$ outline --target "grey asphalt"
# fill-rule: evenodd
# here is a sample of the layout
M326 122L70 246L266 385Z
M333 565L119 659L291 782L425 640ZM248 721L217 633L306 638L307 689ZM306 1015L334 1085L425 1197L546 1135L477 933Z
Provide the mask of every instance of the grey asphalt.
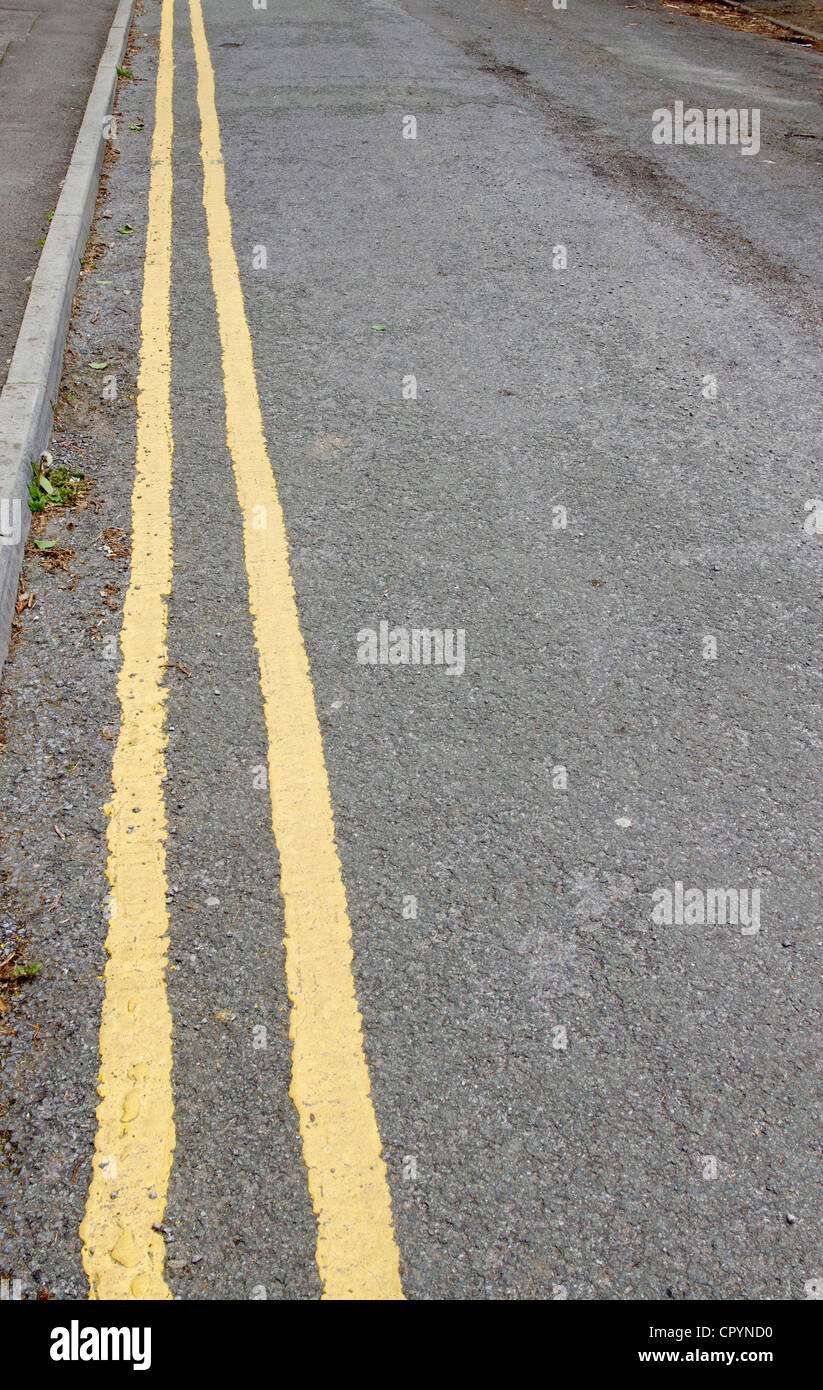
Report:
M55 207L105 41L116 10L116 0L23 0L12 5L0 3L0 388L5 378L25 305L29 279L37 266L39 242L48 229L47 216Z
M419 1299L801 1299L820 1269L815 1071L819 1018L817 617L820 539L803 527L820 489L812 402L821 377L811 327L818 274L819 54L657 6L601 0L556 11L547 0L270 0L266 11L205 0L230 203L269 446L289 532L294 581L316 692L354 938L355 976L407 1296ZM185 5L176 6L173 355L175 577L169 617L169 871L177 1142L167 1216L170 1284L179 1298L317 1298L313 1223L291 1101L281 911L267 795L253 786L265 743L234 487L225 446L219 349L205 238L194 71ZM92 479L88 505L47 528L74 555L50 574L30 555L25 611L2 691L2 932L44 968L13 1002L0 1041L2 1270L61 1297L85 1295L78 1241L93 1135L105 896L105 817L117 707L106 637L117 632L129 563L110 527L128 532L142 238L113 232L127 221L143 233L159 6L147 5L122 102L123 138L98 231L107 248L79 296L54 451ZM675 103L760 108L761 151L653 146L651 111ZM357 664L357 631L381 622L466 630L466 672ZM761 890L761 930L654 922L653 893L674 885ZM92 361L112 362L120 397L104 403ZM402 400L402 377L415 374L419 399ZM417 115L417 140L402 139L403 115ZM269 1030L265 1052L251 1046L258 1023ZM403 918L404 895L417 897L417 920Z

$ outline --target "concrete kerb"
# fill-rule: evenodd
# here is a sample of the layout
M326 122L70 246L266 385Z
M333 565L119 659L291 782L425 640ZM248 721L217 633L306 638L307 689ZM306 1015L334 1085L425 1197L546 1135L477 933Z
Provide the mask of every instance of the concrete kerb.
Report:
M100 171L106 142L105 124L112 111L120 64L131 25L135 0L120 0L99 65L64 183L35 274L0 403L0 663L5 663L29 523L28 486L32 479L32 462L38 461L49 442L73 297L97 199Z

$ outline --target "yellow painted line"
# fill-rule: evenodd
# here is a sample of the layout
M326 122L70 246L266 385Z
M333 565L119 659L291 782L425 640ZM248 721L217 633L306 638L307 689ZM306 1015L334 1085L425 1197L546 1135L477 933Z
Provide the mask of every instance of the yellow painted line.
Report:
M117 686L122 721L113 761L113 793L108 806L109 925L100 1042L99 1106L91 1183L80 1233L91 1298L114 1300L171 1298L163 1277L164 1240L153 1228L163 1217L174 1142L171 1078L171 1019L166 996L167 933L164 802L166 621L172 570L170 499L172 458L169 303L171 257L173 0L165 0L162 12L148 207L137 403L131 570L121 632L122 663Z
M284 520L267 452L248 327L232 237L214 89L214 76L199 0L189 0L197 72L208 243L222 350L227 438L243 522L244 552L269 747L268 759L273 829L280 860L293 1060L291 1095L297 1110L310 1191L318 1226L316 1257L326 1299L392 1299L403 1298L387 1181L363 1048L362 1023L354 991L350 924L335 837L330 795L310 673L291 578Z

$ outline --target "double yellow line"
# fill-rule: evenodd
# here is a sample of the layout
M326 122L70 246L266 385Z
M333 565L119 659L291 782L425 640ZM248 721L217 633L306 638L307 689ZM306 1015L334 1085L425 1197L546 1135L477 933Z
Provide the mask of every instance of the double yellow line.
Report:
M291 1095L297 1110L309 1188L317 1220L316 1259L326 1299L403 1298L387 1180L372 1102L352 972L351 934L314 695L289 567L287 534L267 450L227 199L213 73L200 0L189 0L196 69L208 247L222 353L227 439L242 519L245 562L266 727L273 830L280 861L293 1060ZM174 1147L171 1023L165 988L167 931L164 804L166 616L172 569L170 505L172 451L169 304L171 255L173 0L165 0L162 11L142 309L131 576L121 632L122 665L118 683L121 717L108 814L110 914L101 1034L100 1101L91 1186L80 1232L92 1298L170 1298L163 1274L162 1220Z

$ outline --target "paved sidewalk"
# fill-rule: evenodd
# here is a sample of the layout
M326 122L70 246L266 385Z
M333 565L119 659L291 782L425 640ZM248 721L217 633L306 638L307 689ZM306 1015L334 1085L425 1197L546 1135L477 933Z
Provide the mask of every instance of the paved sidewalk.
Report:
M25 306L28 289L27 279L35 270L48 213L54 208L74 145L96 69L116 8L116 0L36 0L28 4L23 0L11 7L3 0L0 4L0 385L4 382Z
M784 24L792 25L823 37L823 5L817 0L744 0L747 8L754 10L768 18Z

